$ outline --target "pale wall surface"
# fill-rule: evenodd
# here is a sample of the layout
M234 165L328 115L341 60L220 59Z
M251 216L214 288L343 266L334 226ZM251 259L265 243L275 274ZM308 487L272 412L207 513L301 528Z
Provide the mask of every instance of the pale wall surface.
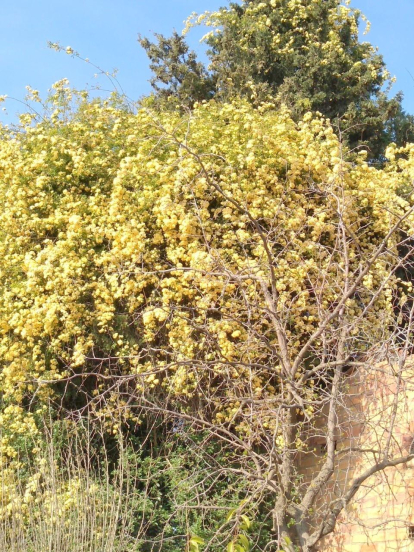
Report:
M356 372L348 376L342 405L339 413L340 429L337 439L337 467L332 480L323 492L318 505L321 517L326 515L326 504L339 498L355 478L382 459L386 446L389 441L391 457L399 457L407 454L414 439L414 367L412 359L405 367L382 363L363 371ZM403 552L414 551L414 460L407 464L389 468L370 477L361 488L338 522L335 532L326 538L319 548L320 552ZM311 476L324 459L323 436L326 421L322 415L319 425L320 436L316 430L311 444L314 448L312 453L304 453L298 458L299 470L304 476L304 484L308 483ZM350 448L363 449L368 452L350 452ZM410 538L410 525L412 533Z

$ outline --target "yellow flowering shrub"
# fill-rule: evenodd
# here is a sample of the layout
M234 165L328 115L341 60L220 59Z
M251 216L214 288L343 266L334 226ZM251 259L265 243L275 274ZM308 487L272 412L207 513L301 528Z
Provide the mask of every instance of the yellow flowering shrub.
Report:
M286 335L289 359L293 360L316 327L334 309L348 274L356 274L400 218L408 214L400 226L407 231L412 222L408 189L414 166L410 149L396 154L385 171L366 164L363 156L350 162L330 125L320 116L307 114L299 124L293 122L286 110L275 111L271 104L255 109L241 101L221 105L214 102L199 104L191 114L156 114L144 107L133 114L116 99L91 101L60 83L50 101L51 114L38 122L24 116L19 129L0 128L0 276L0 388L6 421L7 408L22 408L56 400L70 409L91 405L103 410L103 399L110 409L123 394L142 396L144 401L180 401L185 404L208 397L210 416L216 420L235 421L243 408L242 396L271 397L280 389L283 371L279 344L265 294L277 294L277 314ZM393 271L399 236L391 232L385 250L377 256L355 293L346 300L344 316L356 321L376 292L375 303L352 330L357 349L381 335L393 314L393 296L397 282ZM316 340L294 377L312 367L321 341ZM31 421L22 414L21 427L31 431ZM239 422L239 431L246 431L246 422ZM78 108L69 110L74 100Z

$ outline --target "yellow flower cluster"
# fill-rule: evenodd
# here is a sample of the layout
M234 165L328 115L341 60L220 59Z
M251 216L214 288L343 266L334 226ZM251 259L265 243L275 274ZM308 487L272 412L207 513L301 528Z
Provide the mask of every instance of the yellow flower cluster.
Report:
M259 396L272 395L278 386L279 363L269 361L278 345L263 293L274 275L280 312L293 356L321 318L332 309L344 280L344 259L337 239L340 219L348 230L347 247L351 269L357 269L363 251L368 256L411 202L399 193L407 187L414 172L413 153L409 148L402 157L397 151L386 170L377 170L362 159L344 162L342 147L327 121L310 114L297 126L286 111L275 111L268 105L255 110L243 101L222 105L212 102L197 106L191 116L168 113L158 115L144 108L133 114L117 100L91 101L60 83L49 100L61 115L33 124L24 122L20 133L2 128L0 144L0 278L0 391L5 400L19 408L34 396L40 403L59 393L58 381L69 377L74 385L83 383L72 376L85 373L93 383L84 391L92 397L113 385L110 377L132 376L139 391L157 388L174 396L192 396L199 389L214 388L232 403L249 388ZM356 315L389 270L390 257L382 255L365 279L359 298L348 301L349 316ZM377 312L391 312L391 278L365 323L370 332L385 324ZM30 415L9 416L5 410L2 415L15 431L33 431ZM79 102L76 111L69 110L73 101ZM388 252L395 246L391 237Z

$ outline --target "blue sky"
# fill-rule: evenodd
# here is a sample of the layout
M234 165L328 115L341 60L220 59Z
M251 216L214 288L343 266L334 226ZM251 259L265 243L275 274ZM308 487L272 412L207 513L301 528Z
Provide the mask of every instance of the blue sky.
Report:
M67 2L53 2L46 0L16 0L2 3L2 32L0 36L0 95L4 94L22 100L25 94L25 86L29 85L39 90L43 96L52 83L66 76L75 87L82 88L99 83L104 89L108 84L102 77L97 81L94 77L95 70L85 63L47 48L47 41L58 42L63 46L69 45L106 70L119 69L119 80L129 97L135 99L151 90L148 81L150 75L146 56L137 43L137 33L150 36L152 30L169 35L174 28L179 31L183 28L183 20L193 11L200 12L217 9L226 0L124 0L71 0ZM372 22L372 29L366 39L378 46L385 59L390 72L398 78L394 90L403 90L405 97L404 108L414 114L414 41L412 29L414 18L414 0L353 0L353 5L363 11ZM11 120L23 106L9 100L6 105ZM197 48L199 36L193 36L192 45Z

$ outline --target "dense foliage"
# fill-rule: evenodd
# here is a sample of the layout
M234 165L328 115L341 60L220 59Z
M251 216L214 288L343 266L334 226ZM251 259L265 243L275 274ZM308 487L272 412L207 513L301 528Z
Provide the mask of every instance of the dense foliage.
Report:
M195 61L195 52L188 53L188 59L181 55L189 50L184 38L175 34L169 39L157 34L157 42L152 43L146 39L139 40L150 58L154 75L152 82L160 100L169 96L177 98L181 104L191 106L196 101L207 99L213 95L222 102L239 95L255 103L273 98L279 105L287 105L296 119L309 111L318 111L331 120L337 131L346 136L351 147L366 145L374 159L383 154L387 144L394 140L401 145L413 139L413 121L401 108L401 93L391 100L388 93L392 81L381 56L373 45L359 39L361 12L338 0L319 1L285 0L245 0L240 3L233 3L214 12L190 19L189 25L205 24L213 29L204 39L209 47L208 54L210 61L208 71ZM401 131L402 118L405 131Z
M191 106L197 101L211 99L214 94L215 84L214 80L201 62L197 61L197 56L195 52L190 50L183 36L176 32L168 39L159 34L155 35L158 43L152 43L146 38L140 37L139 42L146 52L151 62L150 67L154 74L150 81L160 100L164 101L172 96L184 105Z

